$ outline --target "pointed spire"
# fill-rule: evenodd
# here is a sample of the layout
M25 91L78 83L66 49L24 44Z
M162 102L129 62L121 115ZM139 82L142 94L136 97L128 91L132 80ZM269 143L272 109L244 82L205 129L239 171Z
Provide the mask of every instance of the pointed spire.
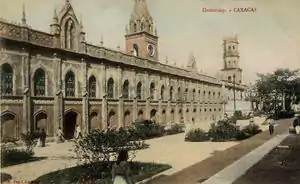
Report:
M80 24L79 22L81 30L83 30L83 25L82 18L82 14L80 14Z
M23 26L26 25L26 16L25 9L25 5L23 2L22 9L22 24Z
M101 35L101 38L100 45L103 46L103 35Z
M56 7L54 9L53 22L51 22L55 25L58 24L58 17Z
M196 68L196 60L194 55L192 51L189 56L188 65L187 66L191 68Z

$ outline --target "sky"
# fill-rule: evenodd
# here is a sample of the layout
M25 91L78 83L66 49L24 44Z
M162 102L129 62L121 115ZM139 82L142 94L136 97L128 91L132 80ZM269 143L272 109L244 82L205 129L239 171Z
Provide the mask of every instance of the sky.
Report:
M248 84L254 81L257 77L257 73L266 73L271 72L278 68L285 68L296 69L300 68L300 24L299 20L300 14L300 0L184 0L148 0L148 7L151 14L156 23L159 39L159 57L162 63L167 56L170 64L176 62L178 67L187 64L190 53L194 54L196 59L198 68L204 73L214 76L223 67L222 52L223 37L237 35L240 43L239 47L240 57L240 66L243 70L243 79L244 83ZM86 33L86 40L91 43L98 45L103 37L104 46L115 49L119 46L125 51L125 41L124 37L126 24L128 24L131 12L133 8L134 0L70 0L73 7L78 18L82 17L83 26ZM0 0L0 17L4 18L10 21L21 22L22 8L22 4L25 4L27 22L32 28L43 31L49 32L54 10L57 7L58 13L65 3L65 0ZM256 12L230 12L226 13L208 12L203 12L203 8L221 8L230 9L247 7L256 8Z

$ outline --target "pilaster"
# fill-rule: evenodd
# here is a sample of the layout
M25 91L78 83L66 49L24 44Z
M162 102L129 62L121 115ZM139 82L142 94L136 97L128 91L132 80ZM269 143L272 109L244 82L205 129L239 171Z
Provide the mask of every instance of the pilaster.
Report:
M158 123L164 123L166 122L162 122L162 99L160 98L158 102L158 109L156 113L156 117L158 117Z
M123 85L122 68L119 66L118 65L117 72L117 77L118 75L117 80L118 80L117 84L118 82L117 94L119 99L118 106L118 127L122 127L124 124L123 119L124 121L124 108L123 91Z
M149 79L149 75L147 71L145 71L144 78L144 80L145 86L142 86L144 92L144 96L146 100L146 106L145 119L148 119L149 121L150 117L150 99L151 101L150 96L150 88Z
M89 116L89 106L88 95L87 86L88 82L87 77L87 63L82 57L81 62L81 67L83 72L82 75L82 119L81 130L86 134L88 134L90 129Z
M171 118L171 99L169 99L167 105L166 114L167 118L165 119L167 119L167 123L172 123L170 122Z
M22 66L23 79L22 83L23 87L23 122L27 124L22 128L22 132L30 131L34 131L34 127L32 123L32 112L31 99L30 80L30 56L28 52L25 48L22 48Z
M57 132L58 128L63 126L63 100L62 81L62 60L58 58L57 54L55 52L53 55L54 59L53 60L54 63L53 63L55 70L54 76L55 84L55 89L54 106L54 132Z
M102 123L101 121L103 129L107 129L107 118L108 116L107 107L108 109L107 104L107 90L106 92L107 84L106 71L106 67L104 63L101 63L101 75L100 73L101 77L100 79L101 84L100 91L101 89L101 94L103 94L102 99L102 107L101 111L102 119Z

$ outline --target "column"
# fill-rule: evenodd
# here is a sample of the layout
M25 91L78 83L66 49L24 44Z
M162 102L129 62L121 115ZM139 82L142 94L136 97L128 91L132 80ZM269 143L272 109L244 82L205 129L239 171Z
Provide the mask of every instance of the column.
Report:
M84 134L88 134L90 129L89 116L89 103L88 99L87 82L88 84L87 75L87 64L86 62L82 57L81 62L81 68L83 72L82 75L82 123L81 130L82 130Z
M32 114L31 109L32 109L31 105L31 101L30 78L30 62L29 55L28 51L24 48L22 48L22 65L23 71L22 69L23 77L23 101L23 121L22 132L30 131L34 131L33 129L34 127L32 123ZM25 124L26 122L26 126Z
M132 71L134 73L134 77L133 84L129 85L133 87L132 88L130 91L132 91L132 95L129 96L133 97L133 107L132 116L132 120L134 123L137 119L138 117L137 110L138 112L137 99L136 89L137 87L137 81L138 83L137 78L136 72L133 68Z
M63 101L62 82L62 60L58 58L57 54L55 53L53 54L54 60L53 58L54 64L54 69L55 69L54 73L55 87L54 106L54 123L53 121L54 126L53 133L55 134L57 131L59 127L63 128Z

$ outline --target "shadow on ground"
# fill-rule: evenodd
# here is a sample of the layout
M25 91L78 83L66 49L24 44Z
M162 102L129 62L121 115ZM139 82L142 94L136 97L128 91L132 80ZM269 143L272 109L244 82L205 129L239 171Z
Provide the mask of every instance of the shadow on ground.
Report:
M1 176L1 183L8 181L12 179L12 176L9 174L5 173L1 173L0 178Z
M0 166L2 167L0 168L3 168L16 165L27 163L40 161L49 158L47 157L33 157L27 160L20 160L10 161L10 162Z

